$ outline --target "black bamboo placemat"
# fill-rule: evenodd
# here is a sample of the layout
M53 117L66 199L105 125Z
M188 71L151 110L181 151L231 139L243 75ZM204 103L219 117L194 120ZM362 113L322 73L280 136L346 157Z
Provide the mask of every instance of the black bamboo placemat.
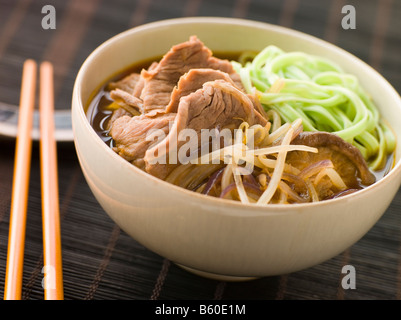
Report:
M401 191L379 221L361 240L341 254L313 268L283 276L269 277L241 283L223 282L202 278L186 272L167 260L149 251L119 229L98 204L88 187L79 167L73 143L59 143L58 152L64 282L65 300L106 299L144 300L161 299L171 300L284 299L300 300L365 299L401 299ZM108 38L133 26L162 19L187 16L214 16L246 18L290 27L327 40L351 52L377 69L401 92L401 2L396 0L235 0L167 0L139 0L135 1L115 0L0 0L0 105L14 112L18 104L23 60L29 58L52 61L55 67L56 106L57 112L66 116L60 120L67 130L73 83L79 68L88 54ZM43 273L39 156L37 143L34 143L31 173L23 281L23 299L34 300L44 299L42 284ZM0 139L0 295L3 295L7 248L14 150L14 139ZM341 29L342 8L349 3L356 8L356 30ZM56 29L42 30L42 7L49 4L56 8ZM341 268L350 264L356 269L356 289L343 289L341 282L344 275ZM0 125L9 113L2 112L0 116Z

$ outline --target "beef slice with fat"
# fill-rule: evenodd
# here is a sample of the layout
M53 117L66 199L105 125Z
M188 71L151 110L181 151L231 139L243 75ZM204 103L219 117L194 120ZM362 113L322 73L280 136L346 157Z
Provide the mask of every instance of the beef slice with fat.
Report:
M170 158L169 153L174 152L178 152L180 147L184 145L186 141L178 141L178 138L183 129L192 129L197 135L199 147L201 143L201 130L204 129L226 128L235 129L244 121L250 125L259 124L265 126L268 121L256 111L253 103L249 96L228 82L223 80L216 80L211 82L207 82L203 84L202 88L186 96L181 98L177 110L177 114L168 135L162 142L147 150L144 157L145 167L146 171L151 174L162 179L166 178L170 172L180 164L177 156L173 162ZM167 158L166 164L158 160Z

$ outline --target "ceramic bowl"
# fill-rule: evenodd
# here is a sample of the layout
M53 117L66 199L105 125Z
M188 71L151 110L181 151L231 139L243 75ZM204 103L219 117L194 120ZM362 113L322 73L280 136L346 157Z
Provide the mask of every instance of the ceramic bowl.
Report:
M271 43L287 51L302 51L332 59L346 71L355 75L360 79L362 85L372 96L383 116L391 125L399 139L401 135L401 100L396 91L379 73L351 54L331 44L301 32L265 23L229 18L181 18L151 23L134 28L113 37L93 51L83 64L77 76L73 92L72 119L75 144L81 167L92 192L109 216L129 235L148 249L198 275L221 280L243 280L290 273L317 265L339 254L362 238L386 211L401 184L401 145L397 146L395 153L395 165L387 176L362 191L336 199L322 202L296 205L271 205L262 207L209 197L180 188L147 174L126 161L111 150L97 135L89 123L84 110L92 94L109 78L133 63L162 55L174 45L188 40L191 35L197 35L212 51L235 52L246 50L260 50Z

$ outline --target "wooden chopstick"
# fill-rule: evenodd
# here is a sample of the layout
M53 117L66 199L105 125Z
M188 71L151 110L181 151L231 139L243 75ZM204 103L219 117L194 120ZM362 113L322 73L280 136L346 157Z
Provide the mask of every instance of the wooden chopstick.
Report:
M5 300L17 300L21 299L21 295L23 268L25 237L26 217L28 196L32 142L31 135L35 97L37 66L35 62L29 59L24 64L23 69L18 126L16 143L14 167L12 193L10 217L10 223L7 258L4 297Z
M51 63L47 62L42 62L40 66L40 108L40 151L41 163L42 219L43 239L44 261L44 270L45 279L44 283L45 295L45 300L63 300L63 286L62 267L61 244L60 227L58 189L57 154L57 148L54 133L55 128L54 123L54 104L53 67Z
M60 228L58 192L57 149L54 133L55 129L54 122L54 105L53 66L48 62L43 62L40 66L40 94L39 98L40 124L40 150L41 170L42 214L44 265L43 271L44 275L44 293L45 300L60 300L64 299L63 287ZM33 122L33 116L35 100L37 65L35 61L29 59L24 62L21 91L20 108L16 146L13 182L10 218L10 223L5 283L4 300L21 300L25 236L28 195L32 144L31 133Z

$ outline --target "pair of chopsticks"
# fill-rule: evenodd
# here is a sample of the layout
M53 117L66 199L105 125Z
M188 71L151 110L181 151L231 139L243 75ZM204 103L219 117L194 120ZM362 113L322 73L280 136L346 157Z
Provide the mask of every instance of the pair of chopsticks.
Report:
M39 93L40 133L41 186L42 198L42 218L44 265L43 271L44 277L42 284L44 288L44 299L49 300L63 300L63 288L60 229L58 195L58 183L56 145L54 134L54 119L53 66L48 61L40 64L40 89ZM24 62L21 91L18 130L16 143L10 219L4 298L6 300L17 300L21 299L27 208L30 171L32 142L31 133L33 122L35 100L37 69L36 61L29 59Z

